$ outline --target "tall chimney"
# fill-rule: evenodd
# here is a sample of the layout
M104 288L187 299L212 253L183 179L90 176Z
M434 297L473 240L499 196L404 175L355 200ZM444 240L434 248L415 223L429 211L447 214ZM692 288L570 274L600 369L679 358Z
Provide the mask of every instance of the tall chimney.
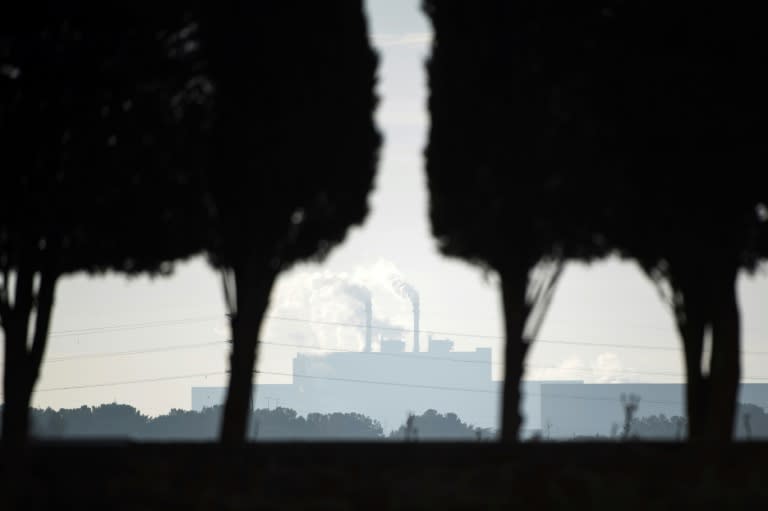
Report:
M412 302L413 318L414 333L413 334L414 338L413 351L418 352L420 351L419 340L419 321L420 311L419 298L417 294Z
M372 352L372 305L370 299L365 302L365 313L366 317L365 330L365 352Z
M408 298L412 305L414 330L413 328L414 338L413 352L420 352L419 339L419 318L420 312L419 299L419 295L415 288L403 280L398 279L394 279L392 283L394 289L400 296Z

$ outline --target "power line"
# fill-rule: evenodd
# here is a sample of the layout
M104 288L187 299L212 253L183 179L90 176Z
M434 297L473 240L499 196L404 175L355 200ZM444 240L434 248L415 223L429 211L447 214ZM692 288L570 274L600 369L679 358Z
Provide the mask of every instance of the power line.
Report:
M203 377L223 375L228 373L224 372L211 372L207 373L201 373L173 376L129 380L91 384L74 385L58 387L52 387L33 390L33 393L73 390L89 388L108 387L144 383L152 383L156 382L178 380Z
M295 374L269 371L255 370L254 373L259 374L282 376L291 376L295 378L310 379L341 382L348 383L356 383L378 385L399 387L449 391L458 391L476 393L484 393L499 394L499 391L483 389L479 389L460 387L454 387L420 384L410 384L398 382L392 382L335 377Z
M605 347L647 350L682 351L681 347L673 347L669 346L625 344L611 343L598 343L578 341L572 341L544 339L538 339L530 342L533 344L541 343L548 344L556 344L586 346ZM365 324L341 322L323 321L298 318L291 318L279 316L267 316L267 318L285 321L318 324L333 326L340 326L360 328L366 328ZM432 330L420 329L418 333L456 337L470 337L484 339L504 340L505 336ZM413 329L392 327L374 327L380 330L413 331ZM768 355L768 351L742 351L743 354L758 355Z
M226 319L226 316L211 316L196 318L186 318L171 320L97 327L57 331L52 333L49 337L70 337L84 335L167 326L172 326ZM605 347L623 349L652 350L682 352L682 347L651 345L645 345L614 343L575 341L548 339L538 339L531 342L531 344L554 344L580 346ZM264 318L282 321L354 328L364 328L368 325L358 323L314 320L305 318L295 318L273 315ZM418 333L454 337L469 337L479 339L503 340L505 336L473 333L435 330L419 329ZM406 328L381 326L375 326L376 330L401 331L409 332L414 330ZM741 351L745 355L768 355L768 351Z
M497 390L477 389L458 387L450 387L402 383L398 382L387 382L372 380L357 379L295 374L276 372L271 372L256 370L255 373L282 376L290 376L307 379L312 379L364 384L392 386L438 390L470 392L479 393L502 394ZM609 398L581 396L572 396L556 394L547 394L524 392L520 395L532 397L554 397L566 399L596 400L599 401L615 401L615 398ZM675 401L667 401L643 400L643 402L657 404L670 404L681 405L683 402Z
M389 357L428 360L461 363L503 366L503 362L494 362L482 360L475 360L435 356L424 354L415 355L408 353L364 352L352 349L327 347L265 341L260 341L260 344L279 347L348 353L353 353L378 357ZM44 362L49 363L56 363L91 358L95 359L137 355L151 353L177 351L189 349L213 347L226 345L229 341L214 341L210 342L162 347L146 349L115 352L107 352L51 357ZM613 374L629 374L685 378L685 374L667 372L647 371L639 371L628 369L613 370ZM558 366L549 366L526 364L525 367L531 369L551 369L589 374L594 373L594 369L584 368L570 368ZM741 380L768 380L768 377L745 377Z
M54 363L93 358L108 358L162 352L166 352L208 347L219 346L228 342L226 341L215 341L195 344L176 345L145 349L141 349L125 351L89 353L72 355L56 356L45 359L43 363Z
M415 355L408 353L360 352L362 351L340 348L332 348L301 345L295 344L260 341L261 344L274 346L306 349L363 354L368 354L375 356L403 357L412 359L416 357L428 360L500 366L504 366L503 362L492 362L481 360L474 360L432 356L423 354ZM675 377L684 378L685 375L678 373L643 371L636 371L624 369L613 372L617 373ZM525 368L542 369L558 369L564 371L575 371L591 373L595 370L584 368L566 368L558 366L543 366L539 365L525 364ZM745 377L746 380L768 380L768 377Z
M362 384L424 389L428 390L451 391L490 394L502 394L497 390L415 384L359 379L296 374L258 370L253 373L281 376L291 376L295 378L299 378ZM74 385L39 389L34 390L33 393L73 390L92 388L128 385L133 384L150 383L222 375L229 374L225 372L208 372L173 376L139 379L93 384ZM521 395L531 397L547 397L577 400L602 401L615 401L615 398L565 395L561 394L548 394L521 392ZM673 401L643 400L643 402L657 404L683 405L681 401Z
M64 337L74 337L102 333L107 333L131 330L169 326L173 326L194 323L200 323L224 319L227 316L210 316L208 317L186 318L171 320L162 320L149 322L109 325L77 329L62 330L51 332L49 338Z

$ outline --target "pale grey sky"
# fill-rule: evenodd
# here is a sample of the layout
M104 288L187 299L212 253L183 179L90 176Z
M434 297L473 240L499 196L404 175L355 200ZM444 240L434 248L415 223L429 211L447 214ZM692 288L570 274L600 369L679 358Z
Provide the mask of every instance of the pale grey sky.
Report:
M377 118L385 140L376 188L371 197L371 213L362 228L356 228L323 264L300 265L283 275L277 283L261 339L275 343L358 348L363 340L360 329L283 320L276 317L352 323L361 322L359 306L333 282L363 282L372 290L375 319L390 324L410 328L410 305L392 290L391 279L396 276L413 284L421 294L422 330L502 336L499 296L494 275L484 275L478 268L440 256L430 236L422 155L427 127L424 61L428 53L430 30L416 0L368 0L368 9L374 42L381 54L379 89L381 101ZM191 386L225 385L227 328L219 279L201 257L179 265L173 277L166 279L73 276L63 280L59 286L48 353L33 401L34 407L72 407L117 401L130 404L153 416L174 408L189 408ZM672 318L649 281L630 263L614 260L589 266L569 264L539 337L530 354L528 378L583 379L587 381L664 382L682 381L681 356ZM740 278L739 291L743 317L745 377L768 377L768 356L748 352L768 351L768 280L764 271L758 278ZM271 345L262 348L259 369L272 372L291 373L290 361L298 349ZM495 377L500 378L501 339L471 336L453 336L458 351L489 345L494 349ZM258 381L269 382L287 381L276 375ZM113 383L153 379L158 381L124 384Z

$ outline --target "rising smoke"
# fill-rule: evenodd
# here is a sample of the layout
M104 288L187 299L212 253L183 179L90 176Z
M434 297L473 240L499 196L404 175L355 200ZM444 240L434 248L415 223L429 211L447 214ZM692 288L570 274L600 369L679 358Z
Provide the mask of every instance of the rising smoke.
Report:
M413 317L413 352L420 352L419 337L419 326L420 312L419 295L414 287L401 279L395 278L392 282L393 288L400 296L409 299L412 305Z
M344 292L361 303L363 304L365 317L365 332L364 351L368 352L372 351L372 325L373 321L372 312L372 303L370 290L364 286L352 283L345 283L342 288Z

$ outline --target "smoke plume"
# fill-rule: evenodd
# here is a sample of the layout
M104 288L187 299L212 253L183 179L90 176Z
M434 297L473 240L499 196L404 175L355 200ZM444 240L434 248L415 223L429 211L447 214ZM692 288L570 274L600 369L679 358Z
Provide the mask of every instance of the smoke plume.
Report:
M402 280L395 278L392 283L394 290L402 297L409 299L412 305L413 315L413 352L420 352L419 337L419 323L420 313L419 294L413 286Z
M372 304L371 293L369 289L361 285L350 283L345 283L342 289L346 294L363 304L365 316L365 338L364 351L368 352L372 351Z

